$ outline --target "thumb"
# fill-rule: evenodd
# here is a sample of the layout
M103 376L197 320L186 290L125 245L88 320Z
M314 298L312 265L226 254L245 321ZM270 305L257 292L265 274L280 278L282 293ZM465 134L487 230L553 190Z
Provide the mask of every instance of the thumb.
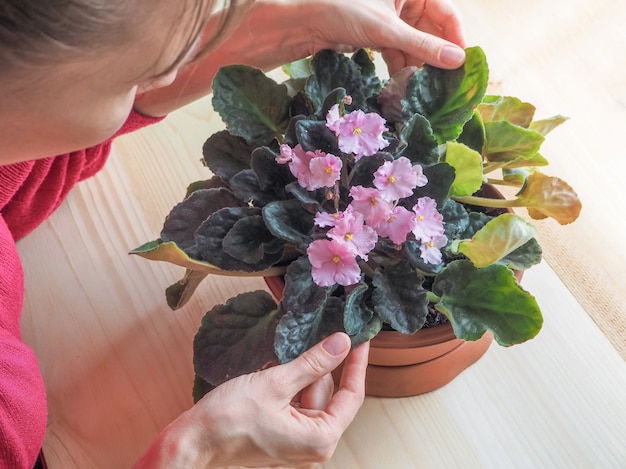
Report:
M285 375L290 378L285 381L290 389L284 389L289 393L290 397L306 387L317 381L340 365L349 352L351 343L347 334L343 333L335 333L305 352L297 358L290 362L280 367Z

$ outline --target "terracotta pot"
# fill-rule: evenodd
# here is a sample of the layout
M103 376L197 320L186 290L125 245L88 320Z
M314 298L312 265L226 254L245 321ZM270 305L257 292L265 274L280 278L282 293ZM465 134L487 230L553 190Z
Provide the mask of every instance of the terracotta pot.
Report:
M382 331L371 340L369 360L366 379L366 394L370 396L389 397L402 397L416 395L434 390L448 383L461 372L480 358L487 350L493 339L490 333L485 334L480 340L473 342L466 342L455 337L451 324L431 328L423 329L412 335L407 335L392 331ZM282 297L284 282L281 277L266 277L265 281L273 295L278 299ZM334 378L339 378L341 370L337 369Z

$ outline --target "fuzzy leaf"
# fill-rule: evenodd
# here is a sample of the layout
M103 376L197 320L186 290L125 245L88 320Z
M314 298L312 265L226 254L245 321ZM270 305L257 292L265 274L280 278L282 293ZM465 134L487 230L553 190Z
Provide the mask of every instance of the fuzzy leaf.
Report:
M495 263L532 239L535 233L535 228L519 216L509 213L505 213L491 220L475 234L471 240L458 240L453 243L452 251L460 253L468 257L476 267L484 267Z
M486 140L484 149L485 157L488 161L493 162L506 163L506 167L511 168L529 166L539 166L546 165L547 161L537 152L545 139L539 132L514 125L505 121L485 123Z
M375 65L369 53L364 49L359 49L352 55L351 60L360 68L362 80L362 85L361 89L365 99L366 99L380 92L382 85L380 78L376 75Z
M451 195L464 196L472 195L483 185L483 169L482 156L477 152L462 144L453 142L447 142L446 147L445 162L455 169L455 178L450 190Z
M353 106L360 107L364 105L364 96L362 91L363 79L360 69L355 63L343 54L330 50L322 50L314 55L311 64L314 74L309 77L305 86L306 93L315 104L316 109L320 110L327 95L337 88L344 88L347 94L352 97Z
M273 350L273 341L279 313L276 303L266 291L256 291L241 294L228 300L225 304L216 306L205 315L193 343L194 356L193 361L196 374L207 383L216 386L235 377L258 370L267 363L276 359Z
M563 123L568 120L568 117L558 115L550 118L534 121L530 124L529 128L535 131L540 133L541 135L545 136L555 128L559 126Z
M260 214L245 217L237 221L228 232L222 242L223 251L236 259L252 265L262 263L268 255L280 259L282 256L284 241L275 237L267 228L262 216Z
M403 200L403 205L410 210L414 204L417 203L417 199L421 197L429 197L437 201L437 204L440 208L448 199L452 184L455 178L455 170L449 164L444 162L429 166L423 167L423 172L429 182L423 187L418 187L413 191L413 195Z
M517 195L519 202L526 206L531 217L535 219L539 219L550 217L556 220L562 225L570 223L577 219L582 208L582 205L575 191L564 181L559 178L547 176L538 171L534 171L527 179L525 184L522 189Z
M381 115L390 123L396 123L404 121L402 112L403 106L402 101L406 96L407 86L410 78L414 75L418 68L414 66L409 66L403 68L391 77L385 84L380 92L377 100L381 110Z
M351 336L358 334L367 326L374 316L374 311L367 302L369 289L368 284L360 283L347 295L346 300L344 316L344 328L347 334Z
M523 102L517 98L508 96L485 96L482 103L476 108L484 123L485 122L508 121L515 125L520 126L524 128L528 128L532 121L536 109L532 104Z
M311 151L320 150L337 156L341 154L338 145L337 137L326 125L324 121L308 120L298 120L295 127L296 131L297 140L305 151Z
M241 171L231 178L230 184L233 192L238 199L254 207L262 207L271 202L277 198L277 193L271 188L265 191L262 187L256 172L252 169Z
M289 118L289 108L291 101L286 86L278 83L268 77L260 70L242 65L229 65L221 68L215 76L213 83L213 106L227 126L229 131L236 136L244 138L247 142L258 146L267 144L286 129Z
M299 309L287 311L280 321L276 329L275 342L275 352L281 363L286 363L296 358L308 349L333 333L339 331L343 331L343 323L342 319L343 309L343 301L336 297L328 297L317 310L311 310L303 303Z
M433 292L442 298L435 308L446 315L451 322L456 336L464 340L478 340L488 329L492 332L497 343L507 346L523 342L536 336L542 327L543 319L535 298L518 285L511 270L502 265L496 264L480 269L473 266L471 262L464 260L451 262L442 273L437 277L433 286Z
M203 146L202 151L205 165L216 175L226 181L242 170L250 168L251 154L256 146L248 144L243 138L235 136L225 130L216 133L207 139Z
M377 270L373 278L373 284L375 288L372 295L374 309L383 322L389 323L395 330L407 334L411 334L417 331L424 325L428 311L428 305L427 292L422 286L424 278L416 272L414 268L406 261L401 261L396 264L385 268Z
M263 230L259 225L257 235L263 248L263 258L257 262L248 263L230 255L224 248L224 240L228 239L229 233L240 220L247 218L261 215L261 210L257 208L242 207L224 208L211 215L196 231L196 239L201 258L223 270L248 272L263 271L278 262L282 256L282 251L277 252L271 241L265 242L269 239L274 239L267 229Z
M308 245L313 239L314 224L312 214L302 207L301 202L293 200L279 201L272 202L263 208L263 216L266 226L273 235L283 240L297 244L303 244Z
M263 191L271 191L277 194L278 198L285 198L285 186L295 180L295 178L289 169L288 165L276 163L277 153L268 147L259 147L252 152L251 165L253 170L257 177L259 188Z
M179 248L195 258L200 258L195 238L195 231L210 215L221 208L241 205L240 201L236 198L232 192L223 188L218 189L203 189L195 191L188 197L174 207L166 218L160 236L163 242L175 242Z
M479 113L475 111L473 114L471 119L466 122L460 135L457 140L460 143L464 144L482 155L486 137L485 132L485 128Z
M498 261L498 264L502 264L511 269L516 270L525 270L541 262L542 254L542 249L535 237L529 240L529 241L513 251Z
M168 287L165 292L167 304L172 310L176 310L184 306L191 297L199 285L209 274L208 272L187 269L185 275L182 279Z
M282 301L283 309L287 312L300 309L302 305L307 305L312 310L317 310L327 298L332 289L320 287L313 282L311 274L311 265L306 257L300 257L288 266L285 276L285 284L284 293Z
M427 119L419 114L414 114L400 133L401 143L401 150L397 156L405 156L414 164L431 165L439 162L438 144L431 127Z
M428 118L439 143L455 140L460 134L464 125L472 116L474 109L482 100L488 84L488 69L484 52L478 47L466 48L466 60L463 66L454 70L444 70L425 65L423 69L416 72L409 81L407 89L407 96L404 101L404 113L406 118L410 118L413 114L418 113Z

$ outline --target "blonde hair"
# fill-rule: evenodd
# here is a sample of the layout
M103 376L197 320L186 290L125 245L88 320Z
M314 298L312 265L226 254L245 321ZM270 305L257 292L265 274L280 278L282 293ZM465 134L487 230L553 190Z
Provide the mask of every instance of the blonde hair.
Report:
M90 54L97 54L108 48L118 47L130 41L136 33L137 18L150 19L150 8L154 8L154 0L1 0L0 5L0 75L19 71L26 72L36 66L69 61ZM185 15L192 13L193 22L188 29L188 38L181 57L186 54L196 38L203 30L212 12L219 11L219 16L213 37L204 48L210 47L224 35L235 16L235 4L241 3L237 0L222 0L217 9L215 0L186 0L189 12L185 11Z

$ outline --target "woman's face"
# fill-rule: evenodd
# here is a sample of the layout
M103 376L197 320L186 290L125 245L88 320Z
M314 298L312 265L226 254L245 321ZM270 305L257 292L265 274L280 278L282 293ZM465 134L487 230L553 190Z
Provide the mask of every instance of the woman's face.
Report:
M27 77L27 84L19 83L15 86L0 84L0 164L4 164L62 154L96 145L113 135L125 121L138 94L171 84L176 77L177 72L192 55L193 50L189 50L184 60L177 63L177 59L187 46L189 37L185 27L192 24L190 14L181 14L181 10L188 2L183 0L156 1L158 11L152 11L150 20L146 20L134 35L137 39L123 47L105 49L102 55L94 54L84 59L35 68L35 76Z

